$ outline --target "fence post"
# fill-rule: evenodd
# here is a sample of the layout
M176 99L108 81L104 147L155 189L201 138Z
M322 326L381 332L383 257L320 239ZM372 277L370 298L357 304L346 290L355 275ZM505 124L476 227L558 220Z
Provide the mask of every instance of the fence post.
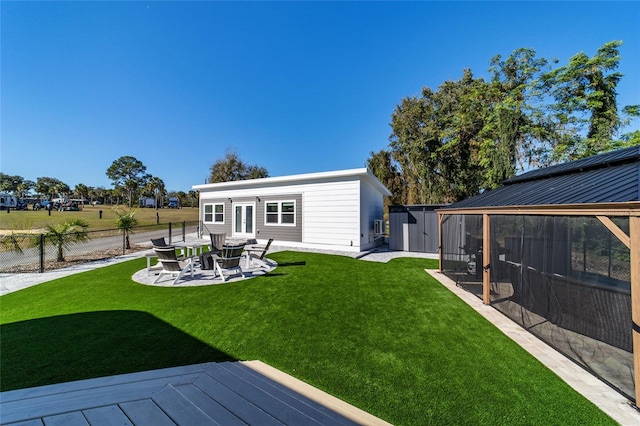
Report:
M39 272L42 273L44 272L44 248L45 238L44 234L40 234L39 256Z
M168 233L169 231L168 243L171 244L172 242L172 224L170 221L168 224Z
M186 223L184 220L182 223L182 241L185 242L186 240Z

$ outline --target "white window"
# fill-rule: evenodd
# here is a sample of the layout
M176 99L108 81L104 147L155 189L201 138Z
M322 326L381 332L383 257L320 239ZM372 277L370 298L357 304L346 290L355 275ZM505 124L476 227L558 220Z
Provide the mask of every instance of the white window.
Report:
M265 202L265 225L270 225L274 226L278 225L285 226L295 226L296 224L295 216L296 204L294 200L287 200L285 201L269 201Z
M204 204L204 216L203 221L206 223L224 224L224 204L220 203L221 204Z

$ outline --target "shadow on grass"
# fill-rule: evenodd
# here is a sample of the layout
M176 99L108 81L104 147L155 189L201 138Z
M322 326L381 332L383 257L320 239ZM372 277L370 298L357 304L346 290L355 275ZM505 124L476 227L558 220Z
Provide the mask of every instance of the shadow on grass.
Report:
M296 262L288 262L278 263L277 267L281 267L298 266L306 266L306 261L300 261Z
M118 374L206 362L233 361L231 356L212 347L148 313L136 311L99 311L50 317L6 324L0 328L0 338L2 350L0 356L2 391Z

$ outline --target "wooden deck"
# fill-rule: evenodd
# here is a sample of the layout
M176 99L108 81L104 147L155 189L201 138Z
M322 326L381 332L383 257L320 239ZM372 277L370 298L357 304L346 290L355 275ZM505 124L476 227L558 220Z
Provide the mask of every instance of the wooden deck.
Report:
M64 383L0 393L0 423L4 425L184 425L347 425L359 424L382 425L387 423L306 384L259 361L243 362L207 363Z

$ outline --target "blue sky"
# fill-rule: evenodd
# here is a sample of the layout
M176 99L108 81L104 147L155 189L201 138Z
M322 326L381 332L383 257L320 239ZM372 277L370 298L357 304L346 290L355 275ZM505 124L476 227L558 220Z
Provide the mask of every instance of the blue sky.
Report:
M148 172L163 179L168 190L186 191L208 178L210 166L232 149L245 163L263 166L273 176L364 167L370 152L388 147L390 116L402 98L418 94L424 85L435 89L446 80L459 80L464 68L471 68L475 75L488 77L489 60L496 54L506 56L519 47L534 48L540 57L559 59L561 65L581 50L591 57L603 43L623 39L621 71L625 76L618 87L619 105L640 104L640 2L242 2L0 2L1 23L0 171L35 181L39 176L55 177L73 187L77 184L112 187L105 173L113 161L128 154L144 162Z

